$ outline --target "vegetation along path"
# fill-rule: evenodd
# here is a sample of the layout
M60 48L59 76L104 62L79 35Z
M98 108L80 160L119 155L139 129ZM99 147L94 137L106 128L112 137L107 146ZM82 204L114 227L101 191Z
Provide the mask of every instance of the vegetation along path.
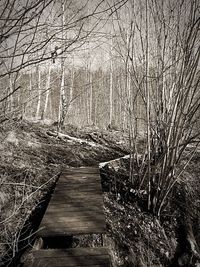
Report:
M47 266L96 266L106 267L110 265L110 259L107 249L103 247L103 238L101 243L102 247L90 248L86 247L55 249L45 249L44 244L48 240L54 239L61 240L65 239L67 245L67 239L70 240L74 235L99 234L105 233L106 229L105 218L103 211L103 201L100 181L100 177L98 168L90 167L84 167L69 169L63 172L58 181L55 189L42 221L37 235L41 247L32 250L31 256L24 266L40 267Z

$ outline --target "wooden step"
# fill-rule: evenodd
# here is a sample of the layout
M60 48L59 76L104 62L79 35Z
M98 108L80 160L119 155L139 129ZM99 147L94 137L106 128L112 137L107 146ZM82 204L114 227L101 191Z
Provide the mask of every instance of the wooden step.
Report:
M106 248L101 247L99 248L85 248L63 249L56 249L40 250L32 251L30 257L28 258L30 259L25 262L24 267L77 267L81 266L88 267L98 267L96 266L103 267L110 267L110 257L108 253L108 249Z

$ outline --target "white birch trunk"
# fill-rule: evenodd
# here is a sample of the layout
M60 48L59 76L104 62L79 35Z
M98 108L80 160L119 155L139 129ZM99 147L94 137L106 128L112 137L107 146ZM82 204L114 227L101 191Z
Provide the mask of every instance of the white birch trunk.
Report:
M71 79L70 90L69 95L68 108L68 112L69 114L72 108L73 93L74 81L74 55L73 57L73 61L71 73Z
M110 111L109 114L109 123L110 127L112 125L113 115L113 63L112 59L113 51L113 38L111 34L110 54L110 83L109 98Z
M42 121L45 117L47 112L47 110L49 99L50 90L51 76L51 63L49 63L48 74L46 85L46 92L45 101L43 113L41 117Z
M13 82L11 76L9 79L9 93L11 94L9 98L8 103L8 107L9 107L8 109L11 113L13 109L13 95L10 93L12 93L13 89Z
M65 104L66 100L65 95L65 76L64 69L64 65L63 63L62 70L61 84L60 91L60 101L59 108L58 121L60 125L63 125L65 117L65 107L66 109Z
M90 124L92 124L93 123L92 118L92 114L93 100L93 92L92 77L92 73L88 74L90 75L90 79L89 77L90 83Z
M38 100L36 112L36 118L39 118L39 114L41 106L41 74L39 66L38 69Z

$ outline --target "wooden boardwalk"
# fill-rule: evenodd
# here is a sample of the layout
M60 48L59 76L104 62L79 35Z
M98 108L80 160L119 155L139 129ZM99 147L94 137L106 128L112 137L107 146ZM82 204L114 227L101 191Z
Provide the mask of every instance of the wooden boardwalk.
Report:
M88 167L84 168L75 168L64 171L58 181L55 189L41 223L37 236L41 238L56 237L56 238L76 235L95 234L101 234L106 232L105 216L103 210L103 201L100 177L98 168ZM102 247L90 248L80 248L68 249L41 249L32 251L31 262L30 261L24 266L41 267L48 266L50 267L67 266L109 267L110 263L109 255L107 249Z
M54 192L47 209L40 226L40 230L38 234L41 237L58 236L97 233L104 233L106 229L105 220L105 216L103 210L103 202L100 179L98 168L79 168L77 169L70 169L62 173L57 184Z

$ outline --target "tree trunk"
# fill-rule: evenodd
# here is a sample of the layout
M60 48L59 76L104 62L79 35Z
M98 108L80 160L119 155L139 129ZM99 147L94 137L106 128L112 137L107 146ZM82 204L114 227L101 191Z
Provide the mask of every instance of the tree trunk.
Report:
M39 66L38 68L38 99L36 113L35 117L38 118L39 118L39 114L41 106L41 74Z
M43 111L41 117L41 118L43 121L46 116L48 104L50 91L51 75L51 63L49 63L48 75L46 85L46 91L45 102Z
M109 98L110 109L109 114L109 125L112 126L113 116L113 62L112 58L113 50L112 52L113 48L113 39L112 34L111 32L111 36L110 53L110 81Z
M58 121L59 127L60 128L64 123L66 115L67 109L66 103L65 88L65 73L64 62L62 62L62 75L61 79L60 96L59 113Z

